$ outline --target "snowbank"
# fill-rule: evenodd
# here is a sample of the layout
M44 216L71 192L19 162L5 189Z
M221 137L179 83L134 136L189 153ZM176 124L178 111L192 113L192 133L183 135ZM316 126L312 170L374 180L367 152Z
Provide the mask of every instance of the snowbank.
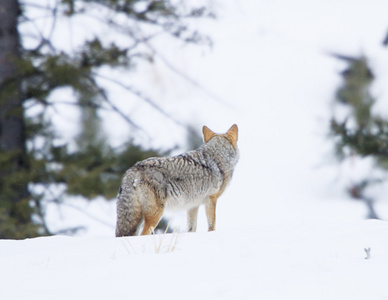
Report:
M243 230L218 231L211 233L185 233L154 236L123 238L78 238L55 236L18 241L10 240L0 240L1 285L0 299L209 299L388 299L385 274L388 267L388 223L380 221L366 221L353 223L307 223L289 226L260 227ZM367 260L364 248L371 248L371 257Z

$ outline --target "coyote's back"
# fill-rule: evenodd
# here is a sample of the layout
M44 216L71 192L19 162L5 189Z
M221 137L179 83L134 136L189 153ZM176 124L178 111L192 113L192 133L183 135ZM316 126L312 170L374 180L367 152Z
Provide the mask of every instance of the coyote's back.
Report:
M237 125L233 125L226 134L216 134L205 126L203 128L204 139L205 143L198 149L173 157L151 158L137 163L125 173L119 190L117 204L117 215L116 236L122 236L137 235L143 220L145 225L141 234L150 234L160 221L165 207L184 209L188 211L188 225L189 231L196 231L197 215L198 209L201 204L205 204L209 231L215 230L215 210L217 200L231 180L234 168L238 160L238 151L237 146L238 130Z

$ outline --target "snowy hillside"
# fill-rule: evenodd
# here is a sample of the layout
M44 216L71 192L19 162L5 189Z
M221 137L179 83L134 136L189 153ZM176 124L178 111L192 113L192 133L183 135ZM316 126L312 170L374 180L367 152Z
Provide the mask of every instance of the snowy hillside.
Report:
M365 221L356 223L338 223L302 224L291 226L273 226L231 231L217 231L213 233L191 233L125 238L75 238L58 236L19 241L0 240L0 299L140 299L375 299L388 299L388 291L386 283L386 274L388 267L388 223L380 221ZM371 257L367 260L364 248L371 248Z

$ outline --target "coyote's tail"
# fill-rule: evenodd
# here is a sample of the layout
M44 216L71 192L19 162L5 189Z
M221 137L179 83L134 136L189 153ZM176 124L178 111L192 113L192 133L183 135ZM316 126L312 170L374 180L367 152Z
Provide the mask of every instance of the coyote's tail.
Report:
M133 171L129 171L124 177L121 185L119 191L117 198L117 214L116 233L116 237L137 235L138 232L143 219L141 207L138 196L136 190L136 184L137 184L135 175Z

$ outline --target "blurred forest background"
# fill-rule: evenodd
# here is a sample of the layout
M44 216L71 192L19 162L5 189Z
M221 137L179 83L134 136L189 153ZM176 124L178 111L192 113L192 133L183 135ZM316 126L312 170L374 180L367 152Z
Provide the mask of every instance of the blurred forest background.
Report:
M149 148L135 141L137 136L148 136L147 130L135 122L131 114L117 106L111 97L109 89L120 88L126 93L136 96L162 117L174 122L185 130L188 142L185 148L190 149L197 147L201 141L195 129L164 109L164 104L148 95L147 90L142 90L122 79L115 71L136 73L136 67L139 62L152 64L158 52L149 42L160 37L180 42L182 46L191 44L196 47L211 47L212 39L197 29L195 23L206 18L217 22L216 13L208 1L196 2L152 0L62 0L43 1L23 0L1 0L0 5L0 238L23 238L62 233L74 233L80 228L74 227L64 228L58 232L51 231L46 221L46 207L48 203L64 204L68 196L80 196L91 201L99 196L111 201L115 198L123 173L136 162L151 156L169 155L175 148L164 150ZM368 190L385 181L388 164L388 116L380 113L373 109L378 99L369 90L375 76L366 56L351 57L341 53L332 55L333 59L341 60L347 65L340 75L342 81L336 93L333 114L327 125L339 161L356 157L370 157L380 172L377 177L366 174L363 179L348 186L347 192L351 198L364 202L368 210L368 218L378 218L379 214L374 207L374 199L368 194ZM110 111L125 121L132 134L118 145L110 144L102 127L100 111ZM74 143L67 143L53 121L68 106L80 111L79 129L74 135ZM87 36L78 33L81 19L96 24L94 32L88 32ZM203 88L182 71L176 69L166 61L173 71L198 88ZM67 45L72 42L65 37L73 35L79 40L76 47ZM64 20L69 23L75 22L74 26L64 27L59 24ZM58 97L58 91L66 89L68 97ZM388 35L380 38L384 47L388 45Z
M175 4L170 1L65 0L57 1L23 1L5 0L0 2L0 163L0 238L23 238L52 234L45 221L45 205L50 202L61 204L68 195L79 195L90 200L100 195L108 199L115 198L123 173L136 162L152 156L166 155L170 152L146 148L133 142L131 136L119 146L113 147L108 143L100 124L99 110L111 110L125 120L133 133L132 137L143 130L132 119L113 104L100 80L105 80L125 88L126 93L134 94L166 118L174 119L162 109L163 104L147 96L146 92L137 90L135 86L127 86L117 78L105 76L101 69L121 68L130 71L140 59L151 63L155 54L148 41L162 34L189 44L210 44L209 38L201 35L186 24L188 19L214 17L205 6L188 7L182 3ZM72 52L62 48L53 41L59 19L67 18L69 22L79 16L94 19L102 26L127 38L127 45L123 47L103 39L96 31ZM51 121L66 106L76 106L81 112L80 129L76 136L74 145L64 144ZM73 95L70 99L52 99L53 92L62 88L71 88ZM193 132L188 124L180 124L187 129L188 134ZM62 233L74 231L78 228L66 228Z

